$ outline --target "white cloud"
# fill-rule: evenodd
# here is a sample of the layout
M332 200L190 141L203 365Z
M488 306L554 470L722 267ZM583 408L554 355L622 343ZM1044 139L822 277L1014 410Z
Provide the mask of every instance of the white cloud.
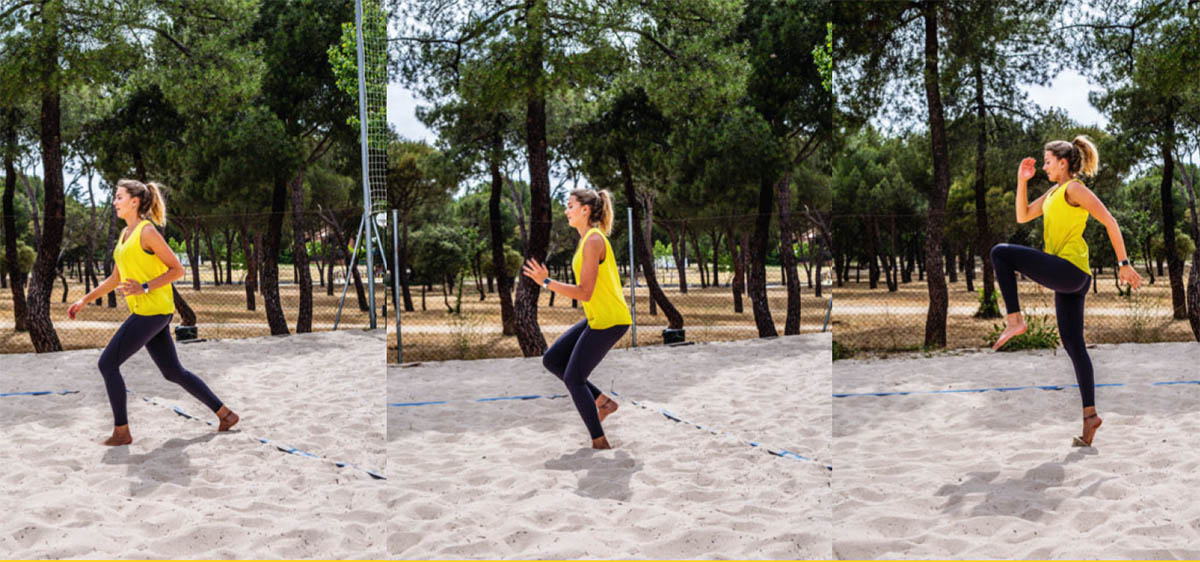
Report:
M1059 108L1065 111L1068 117L1082 125L1092 125L1107 128L1109 120L1088 102L1088 92L1101 89L1088 81L1086 77L1074 70L1068 69L1057 75L1049 85L1022 86L1033 102L1044 109Z
M437 136L416 118L416 107L417 103L411 91L396 83L390 83L387 89L387 114L389 124L396 129L401 137L412 140L425 140L432 144Z

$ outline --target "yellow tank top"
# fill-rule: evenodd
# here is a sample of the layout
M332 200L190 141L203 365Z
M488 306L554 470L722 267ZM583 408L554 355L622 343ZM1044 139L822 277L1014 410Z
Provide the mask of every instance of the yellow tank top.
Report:
M632 325L631 315L623 295L621 282L610 242L599 229L591 228L581 239L572 260L572 266L577 282L580 278L583 257L582 252L585 242L593 232L599 234L605 245L605 252L599 265L595 287L590 301L582 303L589 328L600 330L619 325Z
M144 250L141 245L140 238L143 227L151 222L143 219L134 228L126 240L124 230L121 235L113 252L113 256L120 275L120 281L133 280L140 284L158 277L168 270L167 266L156 256ZM153 289L147 294L126 295L127 306L133 314L145 316L171 314L175 311L171 286L169 284Z
M1067 260L1090 276L1088 248L1083 236L1089 214L1086 209L1070 205L1066 199L1066 186L1077 180L1073 179L1063 184L1055 187L1053 192L1043 202L1043 225L1044 251Z

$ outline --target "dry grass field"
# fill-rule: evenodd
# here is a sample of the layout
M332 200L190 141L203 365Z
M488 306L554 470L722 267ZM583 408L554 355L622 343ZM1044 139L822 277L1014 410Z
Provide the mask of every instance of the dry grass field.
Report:
M426 310L421 310L420 287L413 287L414 312L404 312L400 319L404 362L511 357L521 356L516 337L502 335L499 298L492 292L482 302L473 280L468 280L463 289L461 314L448 314L440 286L426 296ZM720 278L723 286L700 289L698 269L693 268L688 272L689 290L685 296L676 286L663 287L669 299L683 315L687 341L703 342L740 340L758 337L749 297L743 294L743 313L734 313L732 289L723 285L732 279L732 273L722 272ZM542 291L539 298L538 321L548 345L569 327L584 318L582 308L572 308L570 299L556 298L553 308L549 304L549 291ZM667 321L661 310L652 317L649 312L649 293L642 280L636 291L637 345L662 345L661 330L667 327ZM801 333L821 332L825 320L830 287L826 286L821 298L814 296L802 271ZM779 267L767 269L769 306L778 332L782 336L786 315L786 290L782 285ZM388 362L396 362L396 342L394 326L389 325ZM618 349L632 346L632 330L617 344ZM675 283L676 279L672 276L659 279L664 283ZM629 286L624 292L629 303ZM454 306L455 298L451 294L450 305Z
M923 343L928 294L926 282L902 284L897 292L889 293L882 279L877 289L869 289L863 271L864 281L834 288L835 301L832 313L832 327L835 341L856 350L902 351L919 349ZM1154 285L1145 284L1130 297L1119 296L1110 273L1106 273L1086 300L1085 337L1089 343L1100 343L1194 341L1187 320L1172 320L1169 280L1157 277ZM962 274L957 283L949 284L949 306L947 328L947 348L975 348L984 346L985 337L1001 319L978 319L973 316L978 307L979 282L974 293L968 292ZM1048 315L1050 324L1054 326L1054 293L1035 283L1027 280L1018 283L1022 310L1028 315ZM999 305L1002 314L1005 309L1001 298Z
M244 285L203 285L199 292L193 290L189 268L188 277L176 283L176 288L197 314L198 337L208 339L240 338L270 335L261 294L256 297L256 311L246 310ZM64 349L102 348L129 313L123 298L118 296L116 308L89 304L75 320L68 319L66 312L70 303L84 295L84 286L71 278L66 303L62 302L62 283L57 281L50 303L52 320ZM34 351L28 333L14 331L11 291L3 288L0 292L0 353L24 353ZM325 288L317 285L317 270L313 266L313 331L332 331L342 287L336 283L333 296L328 296ZM293 269L289 266L280 267L282 305L290 330L294 332L299 306L299 288L293 284ZM354 288L351 284L338 328L366 328L369 324L368 314L358 310ZM382 308L385 290L381 278L377 278L376 287L377 325L383 325ZM202 283L212 283L212 268L202 268ZM245 276L235 269L233 276L236 282ZM179 325L179 317L177 313L172 325ZM360 267L360 273L365 274L365 267ZM388 317L394 322L391 309Z

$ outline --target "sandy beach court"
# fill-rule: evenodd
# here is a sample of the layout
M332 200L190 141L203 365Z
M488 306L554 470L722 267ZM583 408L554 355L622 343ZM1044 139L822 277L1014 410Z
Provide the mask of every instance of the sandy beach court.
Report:
M427 363L412 367L388 367L388 400L390 404L443 403L388 407L389 482L397 491L389 506L388 548L391 557L414 558L830 558L831 444L830 335L814 334L763 340L612 350L589 379L607 393L616 388L620 409L603 423L615 450L592 451L586 430L568 397L562 383L542 367L540 357ZM521 395L541 398L479 401ZM689 423L672 422L661 409ZM781 457L766 449L789 452Z
M1183 381L1199 379L1200 347L1194 343L1102 344L1089 349L1096 371L1096 407L1104 421L1091 448L1073 448L1070 441L1081 429L1081 401L1069 358L1062 351L964 352L925 357L839 361L834 364L834 393L914 392L906 395L840 397L834 399L834 449L838 472L834 484L835 555L840 558L1160 559L1200 557L1200 455L1195 446L1200 385ZM1011 391L931 392L1011 387Z
M243 419L234 432L216 434L213 414L179 387L163 379L144 350L123 364L133 445L113 448L98 444L112 431L112 414L97 366L101 349L0 356L0 392L75 391L69 394L0 396L0 419L5 420L7 446L0 449L0 496L6 516L0 526L0 551L13 558L379 558L385 556L383 513L388 487L366 471L382 474L386 468L383 390L384 384L383 330L357 330L193 343L177 346L182 365L199 375ZM302 451L319 458L281 452L277 447ZM176 408L199 419L177 415Z

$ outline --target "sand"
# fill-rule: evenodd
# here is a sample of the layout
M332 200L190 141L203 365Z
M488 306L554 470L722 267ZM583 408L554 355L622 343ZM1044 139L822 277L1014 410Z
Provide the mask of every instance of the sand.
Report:
M143 350L121 367L131 393L128 406L133 445L111 448L97 444L111 432L111 412L96 364L101 350L0 356L0 393L45 390L76 390L75 394L0 397L0 418L5 421L7 446L0 449L0 507L6 515L0 526L0 551L13 558L379 558L385 556L383 515L388 481L373 479L364 469L382 473L386 467L382 389L384 385L383 331L358 330L194 343L177 346L183 365L201 376L243 419L235 432L220 434L204 422L216 417L183 390L163 379ZM322 458L281 453L274 445L302 450ZM176 415L172 406L196 416L198 420ZM337 467L334 460L358 465Z
M1157 382L1197 379L1200 347L1194 343L1098 345L1090 350L1098 382L1125 386L1096 388L1097 407L1104 421L1091 448L1071 448L1071 438L1081 430L1081 403L1077 389L834 398L834 445L837 473L834 483L835 555L840 558L1069 558L1200 558L1200 455L1192 438L1200 428L1194 416L1200 393L1198 384L1153 385ZM1033 385L1072 385L1075 381L1069 358L1061 351L967 352L925 358L837 361L833 367L836 393L1005 387Z
M596 452L569 398L473 402L476 398L565 394L563 384L543 369L539 357L427 363L412 367L388 367L388 402L444 401L448 404L388 408L389 483L397 492L389 504L388 549L391 556L405 558L830 558L831 445L830 335L813 334L766 340L613 350L590 379L607 392L616 387L621 409L605 421L606 432L616 449ZM752 440L818 460L813 462L777 456L743 443ZM723 432L717 435L665 418L655 408Z

